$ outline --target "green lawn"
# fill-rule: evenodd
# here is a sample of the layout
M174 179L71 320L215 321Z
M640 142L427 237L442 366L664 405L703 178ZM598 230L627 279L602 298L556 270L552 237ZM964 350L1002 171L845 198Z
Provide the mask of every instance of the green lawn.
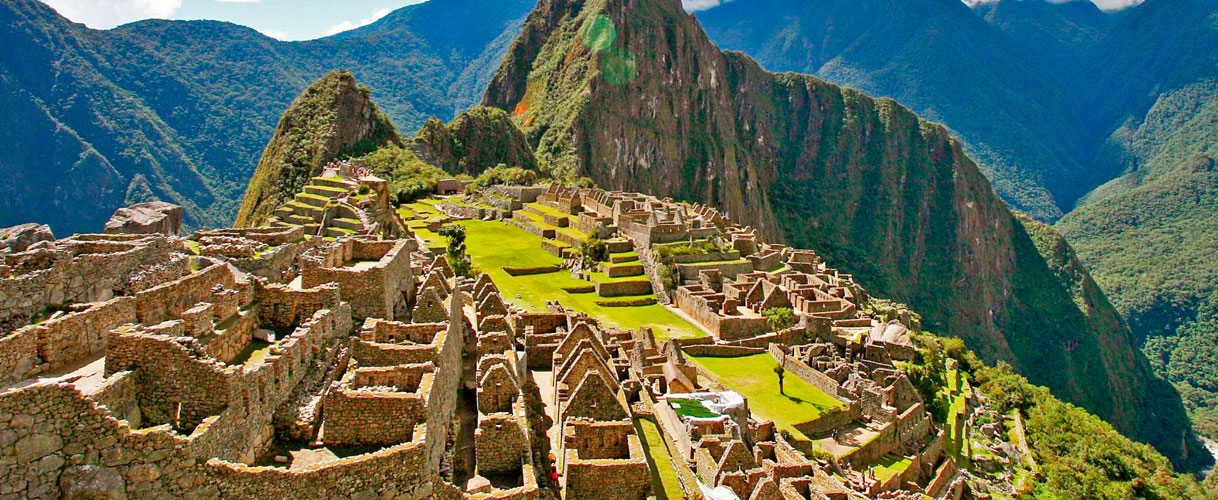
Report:
M642 431L641 439L651 473L653 492L658 500L674 500L684 498L684 493L669 453L664 443L665 438L655 422L648 419L636 419Z
M678 416L687 416L697 418L709 418L718 417L717 413L712 412L705 407L701 401L693 399L673 398L669 398L668 402Z
M722 384L746 397L751 412L760 418L773 420L779 429L788 431L797 438L808 439L793 426L816 419L829 408L843 406L841 402L800 378L788 372L784 379L785 395L779 393L778 379L773 370L777 363L767 352L741 357L731 357L687 356L715 376Z
M878 480L882 482L887 480L894 476L903 472L911 465L911 460L906 457L890 454L881 457L881 460L873 466L875 475Z
M957 459L961 459L961 453L970 451L964 448L965 429L956 425L956 415L963 413L966 409L967 399L972 391L965 376L957 370L949 369L947 375L948 389L940 396L947 399L949 408L946 425L947 437L947 450L949 454Z
M467 251L474 265L480 270L489 274L499 287L504 297L513 303L536 310L543 310L546 300L558 300L564 305L587 313L605 322L624 328L651 327L658 340L677 337L695 337L704 335L699 329L659 305L628 307L602 307L594 303L602 298L593 293L573 294L563 291L564 287L589 286L589 282L572 278L566 270L553 273L512 277L502 270L504 266L525 268L561 264L562 260L541 248L542 238L510 224L497 221L472 221L461 221L467 232Z

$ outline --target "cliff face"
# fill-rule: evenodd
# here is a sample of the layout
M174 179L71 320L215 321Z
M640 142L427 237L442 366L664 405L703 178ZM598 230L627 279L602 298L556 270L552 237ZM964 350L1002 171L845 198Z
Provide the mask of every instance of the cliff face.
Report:
M310 85L289 107L283 116L251 179L235 223L239 227L255 226L264 223L272 211L302 189L311 177L318 175L325 164L342 156L368 152L386 144L402 145L402 140L390 121L373 103L367 88L357 84L353 75L346 71L333 71Z
M410 148L426 162L441 167L449 172L476 175L487 169L501 164L533 169L537 166L530 146L509 115L499 108L475 106L459 115L447 125L435 118L429 119L410 144Z
M510 111L532 145L541 169L558 176L589 176L605 189L626 189L714 204L734 218L756 226L768 237L820 251L836 267L851 271L874 293L904 301L923 313L928 330L960 336L988 360L1007 360L1036 382L1108 419L1125 433L1152 443L1182 465L1201 450L1180 410L1179 396L1155 382L1144 359L1133 347L1129 331L1077 261L1065 266L1047 259L1027 229L1010 212L975 165L941 126L929 123L889 99L877 99L803 75L767 73L746 56L718 50L676 0L543 0L531 15L484 97L484 104Z

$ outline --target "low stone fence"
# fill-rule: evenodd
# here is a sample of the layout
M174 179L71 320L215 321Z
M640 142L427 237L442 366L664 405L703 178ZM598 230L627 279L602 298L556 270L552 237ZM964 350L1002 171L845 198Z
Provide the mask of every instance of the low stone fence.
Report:
M507 266L500 268L505 272L511 276L522 276L544 274L554 273L560 271L562 268L558 265L552 265L548 266L543 266L527 268L519 268Z
M718 270L724 278L734 278L741 274L745 274L753 272L753 268L752 263L746 260L734 260L736 261L714 262L704 262L681 264L675 264L683 280L694 280L699 278L699 274L704 271L710 269Z
M734 261L742 258L738 252L733 251L731 252L715 252L671 255L669 258L673 264L687 264L713 262Z
M794 374L825 393L830 395L844 404L850 404L850 399L844 396L844 391L841 386L836 380L821 372L810 367L801 361L783 352L781 347L771 344L767 350L776 361L781 363L786 371Z
M760 348L715 344L704 344L702 345L691 345L682 349L686 354L694 356L723 357L739 357L757 354L764 353L766 349Z
M630 295L644 295L652 293L651 281L641 279L636 281L600 282L596 283L596 288L597 294L603 297L632 296Z
M218 480L221 495L225 498L347 498L389 496L400 498L416 499L431 498L443 500L457 500L463 498L457 489L439 480L438 471L429 465L427 452L424 441L429 432L427 424L419 424L413 428L413 440L384 449L376 452L300 469L289 469L274 467L255 467L216 460L206 462L206 470L209 476Z

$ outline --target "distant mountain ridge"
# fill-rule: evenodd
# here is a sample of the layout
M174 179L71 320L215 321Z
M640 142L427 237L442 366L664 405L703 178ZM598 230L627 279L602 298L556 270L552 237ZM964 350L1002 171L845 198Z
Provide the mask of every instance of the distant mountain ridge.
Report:
M156 198L184 205L189 226L226 226L232 223L248 180L284 109L307 84L333 69L348 68L375 90L378 102L400 128L412 132L433 116L448 119L475 102L535 0L436 0L400 9L373 24L328 38L303 42L279 42L244 27L218 22L143 21L100 32L68 21L37 0L5 0L0 3L0 39L7 48L0 53L0 106L17 126L0 129L0 148L10 153L0 156L0 227L31 220L50 224L58 235L98 230L112 211L123 204Z

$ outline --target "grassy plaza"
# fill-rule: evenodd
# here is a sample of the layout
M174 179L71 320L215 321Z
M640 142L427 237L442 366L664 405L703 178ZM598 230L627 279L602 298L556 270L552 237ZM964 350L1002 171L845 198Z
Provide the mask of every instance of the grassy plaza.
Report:
M530 268L562 264L562 259L545 251L541 246L542 238L508 223L497 221L466 220L461 222L467 229L467 251L474 265L482 272L488 273L499 287L506 300L534 310L541 310L547 301L557 300L564 305L587 313L605 322L624 328L651 327L657 340L702 336L702 331L660 305L617 307L605 307L595 303L606 300L593 293L569 293L563 288L588 287L591 283L574 278L565 270L551 273L511 277L502 267Z
M814 420L830 408L843 406L841 402L795 375L788 373L784 379L784 394L779 392L778 376L772 371L778 364L768 353L736 357L686 356L711 373L723 384L746 397L753 414L760 418L773 420L779 429L788 431L797 438L808 439L793 425Z

